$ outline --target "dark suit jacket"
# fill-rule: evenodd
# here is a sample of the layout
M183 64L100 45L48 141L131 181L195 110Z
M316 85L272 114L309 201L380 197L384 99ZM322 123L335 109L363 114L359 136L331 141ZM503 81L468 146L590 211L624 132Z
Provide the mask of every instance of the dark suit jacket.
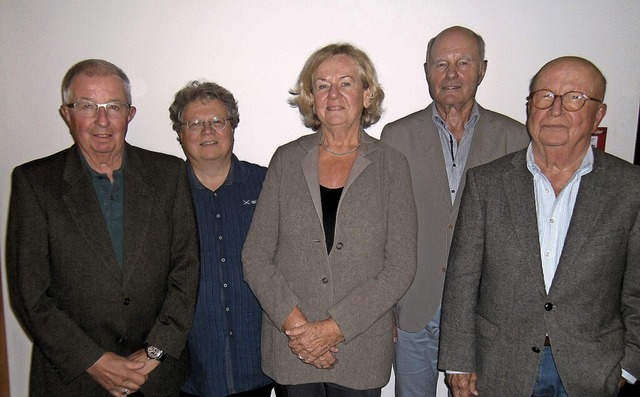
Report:
M450 244L458 212L461 194L464 188L464 177L461 181L455 203L451 205L451 197L445 163L439 134L436 126L432 119L434 104L426 108L385 126L382 132L381 140L404 153L409 162L413 188L418 214L418 262L416 275L410 288L398 304L397 321L400 328L409 332L416 332L424 328L433 317L440 305ZM527 146L530 140L524 125L503 115L484 109L478 105L479 118L475 127L473 138L465 169L471 168L488 162Z
M550 291L546 293L541 262L532 174L526 168L526 149L469 171L452 246L443 299L439 364L440 369L478 372L478 390L482 396L530 396L537 376L545 335L549 336L555 361L564 386L570 396L612 396L621 375L621 367L636 377L640 377L640 169L610 155L594 150L594 170L582 177L571 221L559 263Z
M147 384L142 389L146 396L162 396L177 392L186 376L188 359L184 349L194 310L199 266L195 222L184 162L178 158L126 145L124 173L124 264L122 270L112 248L110 237L86 166L75 146L45 158L33 161L16 168L13 173L7 237L7 269L10 298L15 312L33 341L30 392L32 396L95 396L108 395L85 371L106 351L126 356L143 347L145 341L164 350L169 356L151 375Z

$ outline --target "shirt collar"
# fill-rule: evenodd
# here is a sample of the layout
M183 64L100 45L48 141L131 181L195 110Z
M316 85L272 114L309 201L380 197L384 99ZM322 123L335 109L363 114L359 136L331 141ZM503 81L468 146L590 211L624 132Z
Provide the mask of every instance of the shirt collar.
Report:
M580 166L576 171L574 175L578 174L582 176L592 171L594 160L593 149L590 145L587 151ZM535 176L536 174L543 175L540 169L535 163L534 157L532 149L532 143L530 143L527 149L526 155L527 167L531 173Z
M232 156L231 165L227 176L222 186L231 185L235 182L240 183L245 183L245 176L242 171L242 168L238 159L234 153ZM200 189L207 189L199 180L195 174L191 165L188 160L186 161L187 165L188 176L192 185Z
M464 129L465 127L465 133L470 129L474 128L479 118L479 107L475 100L470 114L469 120L465 124ZM438 112L437 107L434 102L432 109L432 118L433 122L446 128L446 124Z

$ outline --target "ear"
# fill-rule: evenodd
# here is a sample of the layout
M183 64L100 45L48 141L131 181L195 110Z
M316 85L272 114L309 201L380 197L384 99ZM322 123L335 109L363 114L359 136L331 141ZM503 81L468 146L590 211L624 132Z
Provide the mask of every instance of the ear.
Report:
M601 103L603 104L600 104L598 109L596 112L596 114L592 131L596 131L600 124L602 120L605 116L607 111L607 106L605 103Z
M489 61L485 60L481 63L479 73L478 86L480 85L483 80L486 73L488 62Z
M373 100L373 96L370 88L368 88L363 91L363 101L364 107L365 109L371 106L372 100Z
M133 119L135 115L137 110L135 106L131 106L129 110L128 119L128 124Z
M69 108L65 105L61 105L59 109L59 113L65 122L65 123L70 129L71 125L71 117Z

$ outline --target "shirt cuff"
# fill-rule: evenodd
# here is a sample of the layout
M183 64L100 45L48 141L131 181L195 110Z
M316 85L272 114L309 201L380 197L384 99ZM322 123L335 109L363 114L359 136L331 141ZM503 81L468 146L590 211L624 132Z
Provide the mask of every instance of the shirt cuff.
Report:
M622 369L622 377L630 384L635 384L637 380L637 378L636 378L628 372L626 370Z
M448 374L470 374L470 372L458 371L450 370L446 370L445 373ZM624 370L623 371L624 373Z

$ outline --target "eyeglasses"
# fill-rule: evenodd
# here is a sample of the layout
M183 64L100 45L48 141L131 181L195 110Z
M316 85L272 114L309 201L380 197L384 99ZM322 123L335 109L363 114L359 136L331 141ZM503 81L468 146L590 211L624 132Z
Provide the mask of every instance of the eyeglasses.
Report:
M603 103L603 101L589 97L581 92L571 91L561 95L556 94L549 90L543 89L531 93L526 99L532 102L535 107L539 109L547 109L553 106L556 98L560 98L563 109L569 112L574 112L579 110L583 107L587 100L591 100L599 103Z
M196 120L192 122L188 123L186 122L181 124L188 126L189 131L193 133L202 133L205 129L207 123L213 130L221 131L225 128L227 124L227 120L231 120L229 118L213 117L211 120L207 121Z
M119 102L97 103L89 101L80 101L74 103L66 104L67 107L73 109L80 117L93 117L97 115L100 108L104 108L109 117L120 118L126 117L131 107L130 104Z

